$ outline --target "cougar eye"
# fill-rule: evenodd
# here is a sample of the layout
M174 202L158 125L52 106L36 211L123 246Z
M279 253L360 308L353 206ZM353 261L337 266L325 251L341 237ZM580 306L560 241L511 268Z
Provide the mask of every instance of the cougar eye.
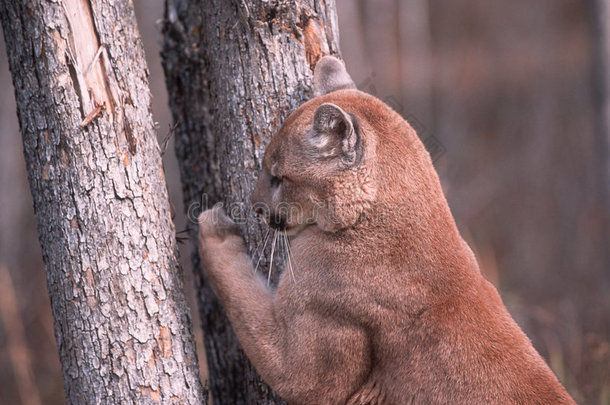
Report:
M271 176L271 181L270 179L271 186L272 188L276 188L280 186L282 183L282 178L277 176Z

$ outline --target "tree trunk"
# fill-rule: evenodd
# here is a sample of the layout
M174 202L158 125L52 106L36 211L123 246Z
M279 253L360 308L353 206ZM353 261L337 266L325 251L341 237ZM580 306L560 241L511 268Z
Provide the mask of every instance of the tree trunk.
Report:
M217 202L223 202L229 214L238 221L252 254L261 243L265 233L249 210L249 196L259 172L265 147L288 113L311 97L311 80L313 67L319 58L326 54L338 54L338 29L334 0L263 1L213 0L202 2L190 0L166 0L163 59L172 113L176 124L176 151L180 162L186 211L195 226L197 213ZM196 252L193 256L199 295L200 314L204 331L212 397L220 404L249 403L277 403L281 402L258 377L240 349L236 338L218 300L202 274ZM192 229L191 237L196 247L196 230Z
M594 94L596 107L597 121L596 129L597 133L597 157L602 167L600 171L599 186L600 199L604 202L602 217L604 221L602 240L610 240L610 19L610 0L595 0L592 7L595 47L595 61L593 70L594 84ZM610 249L605 249L604 263L610 263ZM606 281L610 283L610 269L607 269L604 275Z
M184 295L160 153L152 121L145 61L131 1L125 0L65 0L58 2L35 0L0 0L0 12L15 90L28 173L43 253L67 400L72 404L127 403L203 403L205 398L200 382L189 314Z

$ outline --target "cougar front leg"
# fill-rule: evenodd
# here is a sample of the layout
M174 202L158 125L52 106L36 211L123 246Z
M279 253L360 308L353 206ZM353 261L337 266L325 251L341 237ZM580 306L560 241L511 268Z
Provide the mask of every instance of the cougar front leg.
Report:
M280 357L277 341L280 330L273 316L272 297L261 276L255 273L243 239L236 224L225 214L222 208L216 207L202 213L199 218L199 249L203 270L223 304L233 327L244 350L258 371L264 376L279 368L278 361Z
M274 300L263 279L255 273L243 239L235 223L227 217L221 208L213 208L202 213L199 218L199 249L204 271L223 304L239 340L247 355L264 380L285 399L293 403L342 403L355 391L365 378L369 368L370 362L366 335L356 326L351 327L343 322L339 325L329 322L328 318L316 312L316 308L300 313L287 313L280 297Z
M243 239L236 224L225 214L223 209L218 206L203 212L199 218L199 251L202 262L202 267L214 290L221 300L236 331L243 328L247 329L249 333L255 333L259 328L257 324L270 317L271 296L261 277L255 273Z

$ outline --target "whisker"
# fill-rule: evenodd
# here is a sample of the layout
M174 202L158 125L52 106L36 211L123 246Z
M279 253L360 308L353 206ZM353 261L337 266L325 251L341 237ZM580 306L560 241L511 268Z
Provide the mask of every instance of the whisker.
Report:
M286 231L284 231L284 235L283 233L286 249L287 250L288 266L293 280L296 284L296 281L293 269L291 257L292 255L291 251L288 237Z
M262 258L264 254L265 250L269 237L270 233L270 229L268 229L264 238L264 240L262 243L262 250L260 250L257 263L256 264L254 271L256 273L260 264ZM259 244L259 248L258 246L255 253L256 256L256 252L258 252L260 246L260 242Z
M285 254L287 255L288 253L286 242L284 238L284 234L283 231L280 231L280 236L282 244L282 248Z
M270 283L270 280L272 271L273 263L274 252L277 239L277 235L278 231L274 229L274 234L270 258L270 263L269 267L267 284L269 287Z
M292 248L291 248L287 234L286 232L286 239L288 243L287 242L288 249L290 256L294 256L292 250Z
M289 255L288 254L287 246L285 241L283 231L280 230L279 233L280 242L280 246L285 256Z

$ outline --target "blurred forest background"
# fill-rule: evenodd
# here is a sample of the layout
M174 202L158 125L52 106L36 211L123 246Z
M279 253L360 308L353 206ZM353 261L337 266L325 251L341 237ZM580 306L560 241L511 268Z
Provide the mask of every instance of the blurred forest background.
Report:
M598 60L598 33L594 1L556 0L490 2L486 0L451 2L416 0L337 0L342 52L348 68L360 88L388 102L417 128L422 139L433 140L435 163L460 230L475 252L485 274L500 290L506 305L577 401L582 404L610 404L610 205L606 199L610 189L608 135L601 130L599 105L601 84ZM5 89L0 96L0 274L0 404L63 404L63 389L44 272L25 167L10 74L3 39L0 43L0 85ZM149 63L154 118L159 122L158 137L163 141L171 123L159 54L161 38L159 21L163 14L163 0L135 1L136 12ZM185 229L179 176L171 143L164 163L178 230ZM190 278L189 243L182 244L182 258L186 276ZM191 299L194 322L199 319ZM185 286L192 291L192 280L186 279ZM198 342L202 331L195 325Z

